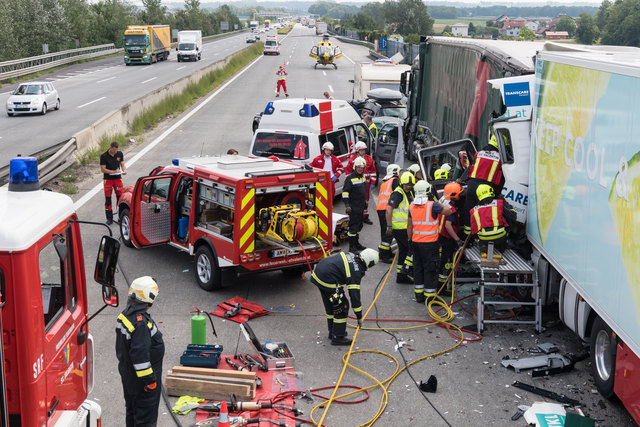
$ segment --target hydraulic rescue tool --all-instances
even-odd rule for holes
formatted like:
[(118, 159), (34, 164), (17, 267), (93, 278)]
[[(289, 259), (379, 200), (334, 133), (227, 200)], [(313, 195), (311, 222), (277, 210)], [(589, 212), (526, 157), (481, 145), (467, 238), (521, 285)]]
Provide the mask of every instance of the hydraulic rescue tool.
[[(228, 357), (226, 357), (225, 360), (230, 366), (237, 370), (242, 371), (250, 372), (251, 370), (246, 366), (242, 366), (235, 363)], [(259, 388), (260, 387), (262, 386), (262, 382), (260, 378), (256, 375), (256, 384)]]

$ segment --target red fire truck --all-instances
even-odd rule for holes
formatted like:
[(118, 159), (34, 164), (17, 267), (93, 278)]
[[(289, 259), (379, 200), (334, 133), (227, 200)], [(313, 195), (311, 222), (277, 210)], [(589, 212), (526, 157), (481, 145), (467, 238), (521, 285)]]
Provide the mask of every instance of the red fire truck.
[[(0, 357), (0, 426), (100, 426), (101, 408), (96, 402), (85, 400), (93, 384), (93, 340), (87, 329), (87, 294), (84, 262), (79, 223), (71, 199), (63, 194), (39, 190), (37, 160), (29, 157), (10, 160), (10, 185), (0, 188)], [(119, 245), (117, 240), (104, 236), (101, 243), (96, 264), (96, 280), (103, 285), (103, 298), (109, 305), (118, 306), (118, 296), (113, 284)]]
[(126, 246), (142, 247), (166, 243), (195, 255), (195, 275), (200, 288), (213, 291), (222, 285), (222, 269), (236, 272), (281, 269), (286, 272), (298, 273), (327, 255), (333, 246), (331, 184), (329, 172), (275, 158), (253, 158), (236, 155), (177, 159), (158, 173), (139, 179), (135, 185), (126, 188), (119, 201), (120, 232)]

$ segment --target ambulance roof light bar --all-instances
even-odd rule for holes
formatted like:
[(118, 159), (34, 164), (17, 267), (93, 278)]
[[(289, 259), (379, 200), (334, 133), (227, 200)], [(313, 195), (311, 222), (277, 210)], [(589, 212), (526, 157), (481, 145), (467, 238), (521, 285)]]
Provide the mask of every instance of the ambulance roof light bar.
[(10, 160), (10, 166), (9, 191), (20, 192), (35, 191), (40, 189), (38, 173), (38, 165), (36, 157), (17, 157)]

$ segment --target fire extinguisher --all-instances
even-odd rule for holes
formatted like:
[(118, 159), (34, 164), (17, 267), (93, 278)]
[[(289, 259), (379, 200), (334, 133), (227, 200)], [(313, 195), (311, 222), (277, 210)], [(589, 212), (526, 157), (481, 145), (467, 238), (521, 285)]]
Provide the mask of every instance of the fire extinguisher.
[(211, 324), (213, 334), (217, 339), (217, 335), (210, 313), (203, 311), (198, 308), (194, 306), (195, 311), (189, 313), (195, 313), (191, 318), (191, 343), (193, 344), (206, 345), (206, 318), (204, 314), (208, 317)]

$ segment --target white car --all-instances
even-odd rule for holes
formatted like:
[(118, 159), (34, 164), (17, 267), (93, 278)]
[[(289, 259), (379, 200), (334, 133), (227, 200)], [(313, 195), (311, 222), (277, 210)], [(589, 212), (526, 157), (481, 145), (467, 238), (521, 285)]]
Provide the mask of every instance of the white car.
[(28, 82), (19, 84), (8, 99), (6, 105), (7, 114), (12, 117), (14, 114), (31, 113), (38, 113), (45, 115), (49, 109), (60, 110), (60, 99), (57, 91), (51, 82)]

